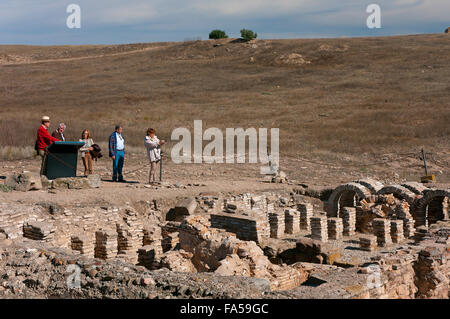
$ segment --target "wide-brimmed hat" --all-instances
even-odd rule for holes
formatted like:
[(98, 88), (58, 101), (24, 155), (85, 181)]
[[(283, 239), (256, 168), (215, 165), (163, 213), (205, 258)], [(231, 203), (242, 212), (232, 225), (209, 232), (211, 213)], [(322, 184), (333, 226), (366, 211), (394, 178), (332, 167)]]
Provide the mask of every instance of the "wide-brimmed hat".
[(49, 122), (50, 121), (50, 117), (46, 116), (43, 116), (41, 120), (43, 122)]

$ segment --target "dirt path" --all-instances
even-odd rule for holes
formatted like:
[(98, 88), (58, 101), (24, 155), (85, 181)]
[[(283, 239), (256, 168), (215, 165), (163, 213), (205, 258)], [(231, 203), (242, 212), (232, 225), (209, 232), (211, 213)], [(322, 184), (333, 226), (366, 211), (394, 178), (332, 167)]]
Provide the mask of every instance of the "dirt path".
[(158, 49), (163, 48), (163, 46), (157, 46), (153, 47), (149, 47), (141, 49), (115, 53), (109, 54), (91, 55), (79, 57), (67, 58), (54, 59), (38, 60), (28, 60), (24, 58), (24, 60), (18, 63), (14, 62), (9, 64), (8, 62), (4, 63), (0, 60), (0, 66), (8, 65), (9, 66), (28, 64), (48, 63), (55, 62), (66, 62), (98, 58), (111, 57), (129, 55), (139, 53), (150, 51)]

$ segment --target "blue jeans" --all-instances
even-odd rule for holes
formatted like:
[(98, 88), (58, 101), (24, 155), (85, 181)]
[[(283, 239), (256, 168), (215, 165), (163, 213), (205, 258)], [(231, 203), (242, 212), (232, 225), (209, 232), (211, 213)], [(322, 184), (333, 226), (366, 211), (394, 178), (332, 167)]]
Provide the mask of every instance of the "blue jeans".
[(115, 159), (113, 159), (113, 178), (114, 182), (118, 177), (119, 181), (124, 179), (123, 178), (122, 171), (124, 163), (124, 151), (116, 151)]

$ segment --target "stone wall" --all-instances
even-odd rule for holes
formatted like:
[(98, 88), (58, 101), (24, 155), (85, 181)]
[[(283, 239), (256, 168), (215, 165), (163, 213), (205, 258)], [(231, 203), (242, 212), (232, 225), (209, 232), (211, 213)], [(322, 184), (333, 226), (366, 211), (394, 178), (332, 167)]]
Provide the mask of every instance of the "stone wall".
[(232, 215), (225, 213), (220, 213), (218, 214), (211, 214), (210, 216), (211, 226), (215, 228), (220, 228), (232, 233), (236, 234), (237, 238), (244, 240), (251, 240), (259, 243), (270, 236), (270, 227), (267, 218), (253, 214), (251, 216), (237, 215)]
[[(119, 207), (76, 205), (64, 208), (52, 203), (40, 203), (29, 205), (16, 203), (0, 204), (0, 239), (19, 240), (47, 244), (65, 249), (84, 258), (99, 258), (112, 263), (119, 259), (134, 265), (138, 264), (150, 269), (166, 268), (176, 272), (214, 272), (218, 275), (254, 277), (267, 280), (271, 289), (276, 291), (297, 288), (308, 278), (309, 271), (302, 262), (308, 262), (351, 267), (346, 273), (376, 279), (372, 284), (367, 284), (352, 296), (360, 298), (448, 298), (449, 268), (447, 264), (450, 228), (447, 222), (437, 221), (429, 226), (421, 226), (417, 235), (419, 239), (413, 245), (412, 240), (402, 239), (402, 231), (411, 233), (413, 229), (408, 210), (409, 204), (387, 195), (370, 195), (360, 202), (376, 214), (375, 206), (380, 205), (383, 215), (375, 219), (371, 232), (377, 234), (380, 246), (388, 245), (382, 249), (373, 249), (374, 241), (367, 235), (361, 245), (364, 256), (364, 263), (379, 251), (380, 255), (365, 265), (335, 262), (341, 251), (327, 250), (324, 243), (306, 238), (313, 232), (312, 237), (325, 241), (329, 234), (333, 245), (342, 245), (341, 233), (343, 227), (345, 237), (354, 231), (356, 208), (340, 206), (339, 213), (343, 219), (335, 217), (328, 219), (322, 214), (313, 215), (311, 204), (298, 204), (299, 199), (273, 196), (243, 194), (223, 203), (238, 203), (239, 209), (228, 212), (217, 212), (217, 206), (203, 202), (219, 198), (202, 197), (201, 202), (208, 207), (192, 214), (193, 210), (184, 215), (182, 222), (162, 222), (161, 211), (157, 211), (155, 203), (145, 202)], [(285, 250), (282, 260), (290, 266), (271, 263), (261, 248), (266, 240), (285, 243), (294, 238), (299, 239), (295, 248)], [(177, 206), (195, 206), (190, 198), (189, 203)], [(389, 243), (391, 235), (395, 245)], [(272, 235), (269, 223), (271, 217)], [(382, 203), (373, 200), (382, 199)], [(360, 266), (362, 271), (357, 275)]]
[(441, 224), (433, 230), (430, 230), (430, 239), (425, 240), (415, 247), (414, 245), (403, 247), (390, 253), (373, 257), (372, 262), (361, 269), (362, 273), (367, 274), (367, 288), (357, 296), (359, 298), (372, 298), (409, 299), (417, 298), (430, 299), (449, 299), (449, 284), (450, 266), (448, 262), (449, 250), (448, 225)]
[(368, 273), (368, 290), (364, 297), (374, 299), (413, 299), (417, 290), (414, 282), (415, 274), (413, 264), (417, 255), (407, 250), (405, 251), (399, 251), (399, 252), (374, 261), (375, 263), (367, 267), (366, 273)]
[(449, 283), (450, 267), (448, 263), (449, 250), (447, 245), (434, 243), (424, 244), (427, 246), (419, 252), (417, 260), (414, 263), (414, 268), (416, 275), (415, 283), (418, 288), (417, 298), (436, 299), (449, 299)]

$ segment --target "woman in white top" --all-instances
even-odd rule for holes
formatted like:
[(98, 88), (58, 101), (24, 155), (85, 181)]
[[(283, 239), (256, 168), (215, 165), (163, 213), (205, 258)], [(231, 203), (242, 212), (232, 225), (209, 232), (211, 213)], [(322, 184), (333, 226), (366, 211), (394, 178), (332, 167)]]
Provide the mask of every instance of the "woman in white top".
[(155, 176), (156, 169), (157, 165), (161, 159), (161, 151), (160, 146), (165, 144), (165, 140), (159, 140), (155, 134), (155, 130), (150, 127), (147, 131), (147, 135), (145, 138), (145, 144), (147, 151), (147, 153), (150, 163), (149, 184), (156, 185)]
[(92, 138), (91, 137), (89, 130), (85, 129), (82, 133), (82, 137), (79, 141), (85, 143), (83, 147), (80, 148), (81, 155), (85, 170), (84, 171), (84, 175), (86, 176), (89, 174), (93, 174), (93, 160), (90, 151), (93, 150), (92, 146), (94, 143)]

